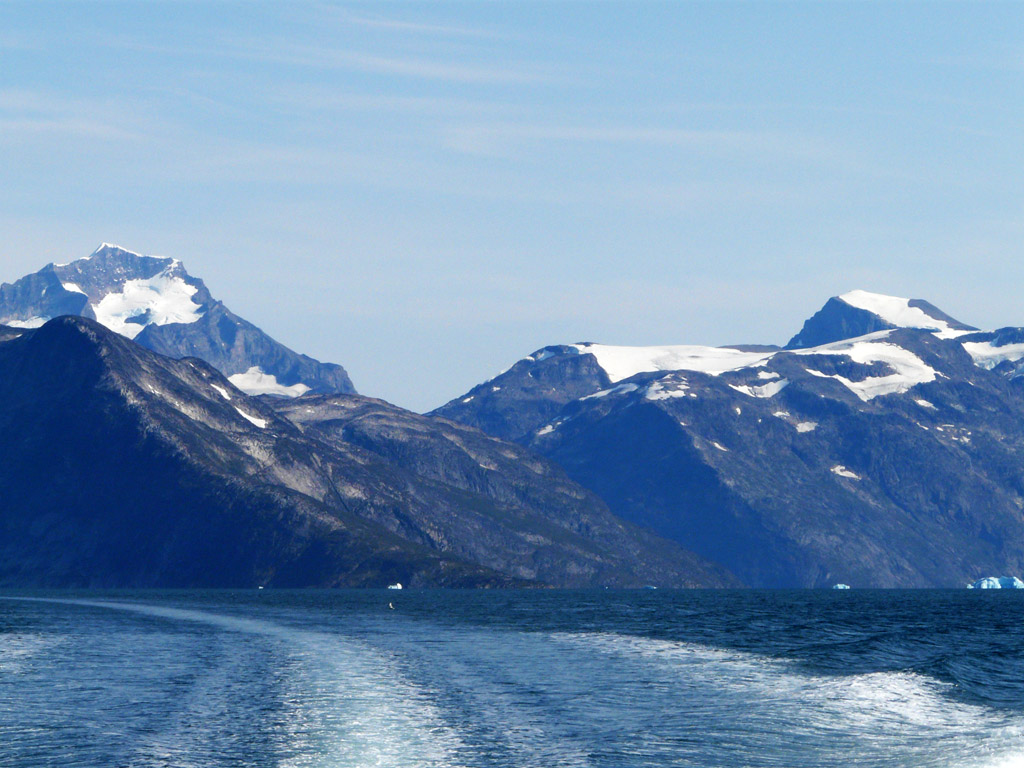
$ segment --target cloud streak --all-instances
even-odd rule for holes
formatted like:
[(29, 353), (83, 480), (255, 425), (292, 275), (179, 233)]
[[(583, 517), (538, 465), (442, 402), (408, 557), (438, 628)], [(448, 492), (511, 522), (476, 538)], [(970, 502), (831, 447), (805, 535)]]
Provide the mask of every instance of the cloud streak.
[[(21, 89), (0, 90), (0, 143), (13, 140), (37, 142), (41, 134), (60, 134), (65, 136), (108, 141), (139, 141), (144, 135), (130, 120), (121, 117), (118, 110), (104, 109), (90, 101), (67, 98)], [(119, 115), (116, 120), (96, 118), (96, 114)]]
[(779, 158), (817, 162), (832, 162), (842, 154), (834, 143), (822, 141), (813, 136), (767, 131), (651, 127), (629, 125), (542, 124), (495, 122), (451, 124), (445, 130), (448, 148), (469, 154), (501, 155), (517, 144), (538, 144), (551, 143), (583, 145), (627, 145), (686, 149), (732, 157)]
[(399, 53), (369, 53), (354, 47), (291, 43), (284, 38), (274, 40), (233, 37), (224, 37), (211, 46), (199, 47), (162, 45), (122, 37), (118, 39), (107, 38), (105, 45), (143, 53), (163, 55), (192, 60), (215, 58), (318, 69), (348, 71), (421, 80), (484, 85), (532, 85), (566, 81), (536, 64), (521, 64), (510, 66), (497, 66), (476, 62), (461, 62), (442, 58), (442, 53), (434, 57)]
[(411, 21), (382, 16), (372, 16), (353, 14), (342, 10), (339, 17), (344, 23), (392, 32), (405, 33), (435, 37), (447, 37), (489, 39), (507, 39), (507, 36), (492, 30), (469, 26)]

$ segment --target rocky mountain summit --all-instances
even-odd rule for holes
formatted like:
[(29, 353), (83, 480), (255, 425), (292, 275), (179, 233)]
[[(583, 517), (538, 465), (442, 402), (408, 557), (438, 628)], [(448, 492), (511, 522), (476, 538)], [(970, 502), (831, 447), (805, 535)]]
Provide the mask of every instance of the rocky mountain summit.
[(468, 428), (422, 417), (359, 396), (250, 397), (208, 363), (196, 358), (175, 359), (155, 353), (95, 321), (70, 314), (33, 329), (0, 327), (0, 456), (0, 584), (26, 586), (382, 586), (396, 581), (413, 586), (503, 586), (532, 584), (565, 586), (722, 585), (738, 583), (733, 576), (672, 544), (613, 517), (606, 505), (540, 456)]
[(952, 318), (928, 302), (917, 299), (905, 299), (855, 290), (841, 296), (831, 298), (821, 309), (805, 322), (804, 327), (786, 344), (786, 349), (800, 349), (819, 346), (876, 332), (904, 327), (930, 330), (951, 338), (959, 332), (978, 330)]
[(320, 362), (290, 350), (213, 298), (203, 281), (188, 274), (181, 262), (176, 259), (145, 256), (105, 243), (88, 256), (66, 264), (51, 264), (11, 284), (0, 284), (0, 324), (20, 328), (34, 328), (60, 315), (77, 315), (89, 318), (149, 349), (171, 357), (199, 357), (214, 366), (247, 393), (297, 396), (307, 392), (355, 392), (346, 371), (339, 365)]
[(926, 302), (855, 291), (830, 300), (783, 349), (774, 347), (618, 347), (588, 343), (549, 346), (517, 362), (507, 371), (436, 410), (436, 414), (523, 444), (558, 462), (572, 478), (596, 493), (621, 517), (644, 526), (729, 569), (748, 584), (763, 586), (823, 586), (840, 581), (856, 586), (959, 586), (993, 572), (1017, 573), (1024, 569), (1024, 395), (1019, 376), (1024, 359), (1024, 331), (1013, 327), (984, 333), (952, 318)]

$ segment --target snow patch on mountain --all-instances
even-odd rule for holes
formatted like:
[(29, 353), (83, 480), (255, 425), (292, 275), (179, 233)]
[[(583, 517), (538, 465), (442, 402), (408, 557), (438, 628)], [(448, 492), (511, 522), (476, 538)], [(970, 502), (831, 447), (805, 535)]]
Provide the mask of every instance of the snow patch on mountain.
[(6, 320), (3, 324), (11, 327), (29, 329), (40, 327), (47, 322), (49, 318), (38, 317), (34, 317), (27, 320)]
[(97, 321), (112, 330), (133, 340), (148, 324), (163, 325), (174, 323), (194, 323), (202, 317), (201, 307), (192, 301), (192, 297), (197, 291), (196, 287), (188, 284), (180, 277), (171, 275), (165, 270), (152, 278), (126, 281), (120, 292), (107, 294), (93, 308)]
[(79, 293), (86, 294), (84, 290), (74, 282), (62, 282), (62, 286), (66, 291)]
[[(640, 373), (662, 371), (694, 371), (716, 376), (723, 373), (762, 366), (778, 354), (845, 356), (858, 363), (869, 365), (884, 362), (894, 373), (855, 381), (837, 374), (830, 374), (808, 368), (810, 374), (839, 381), (862, 400), (867, 401), (879, 396), (902, 393), (919, 384), (933, 381), (938, 374), (911, 351), (884, 340), (893, 332), (889, 330), (811, 348), (783, 352), (743, 351), (735, 349), (688, 345), (653, 347), (612, 346), (588, 343), (570, 345), (581, 354), (593, 354), (612, 382), (619, 382)], [(762, 385), (729, 385), (733, 389), (751, 397), (768, 398), (776, 395), (790, 383), (774, 372), (758, 371), (758, 378), (767, 382)], [(668, 395), (668, 387), (651, 385), (647, 391), (648, 398), (653, 400), (684, 396), (680, 393)], [(624, 390), (613, 388), (587, 396), (598, 397)], [(1024, 358), (1024, 343), (1020, 347), (1020, 356)]]
[(666, 381), (656, 381), (647, 387), (645, 394), (645, 398), (649, 400), (662, 400), (674, 398), (685, 397), (689, 388), (687, 382), (681, 379)]
[(918, 307), (911, 306), (909, 298), (896, 297), (873, 293), (861, 290), (855, 290), (837, 297), (850, 306), (870, 312), (890, 324), (899, 328), (916, 328), (936, 331), (939, 338), (954, 338), (969, 332), (953, 328), (945, 321), (931, 316)]
[(267, 425), (267, 421), (264, 419), (252, 416), (235, 406), (235, 409), (241, 416), (254, 425), (261, 429), (265, 429)]
[(728, 385), (734, 390), (751, 397), (760, 398), (768, 398), (773, 397), (785, 388), (790, 382), (786, 379), (779, 379), (781, 380), (771, 381), (763, 385)]
[(623, 384), (611, 388), (599, 391), (581, 398), (583, 400), (599, 398), (605, 397), (614, 394), (624, 394), (637, 391), (640, 388), (634, 384)]
[(963, 342), (962, 346), (978, 366), (987, 369), (991, 369), (1005, 361), (1016, 362), (1024, 358), (1024, 343), (1011, 344), (997, 346), (987, 341), (981, 342)]
[(774, 353), (758, 352), (746, 352), (734, 349), (689, 345), (644, 347), (616, 346), (586, 343), (570, 345), (583, 354), (592, 354), (613, 383), (644, 372), (687, 370), (701, 372), (714, 375), (756, 365), (769, 359)]
[(86, 256), (74, 259), (70, 262), (62, 263), (56, 263), (52, 266), (59, 267), (65, 267), (72, 263), (80, 261), (88, 261), (101, 252), (108, 249), (122, 252), (129, 255), (134, 256), (141, 257), (141, 254), (135, 252), (115, 244), (103, 242), (90, 254)]
[(226, 389), (215, 384), (211, 384), (211, 387), (221, 395), (225, 400), (229, 401), (232, 399), (230, 395)]
[(829, 374), (807, 368), (812, 375), (839, 381), (862, 400), (867, 401), (879, 396), (906, 392), (914, 386), (932, 381), (936, 378), (936, 371), (907, 349), (881, 340), (889, 332), (882, 332), (847, 341), (804, 350), (797, 350), (794, 354), (807, 355), (839, 355), (848, 357), (855, 362), (867, 365), (883, 362), (895, 371), (891, 375), (870, 377), (857, 382), (837, 374)]
[(131, 255), (140, 256), (140, 254), (113, 243), (103, 242), (98, 246), (90, 256), (84, 257), (87, 259), (99, 252), (106, 249), (110, 249), (124, 252)]
[(310, 388), (301, 382), (288, 386), (281, 384), (274, 375), (265, 373), (259, 366), (252, 366), (246, 372), (232, 375), (227, 378), (233, 385), (247, 394), (252, 395), (268, 394), (289, 397), (298, 397), (308, 392)]
[(837, 475), (848, 479), (861, 480), (860, 476), (848, 469), (842, 465), (836, 465), (831, 468), (832, 472)]

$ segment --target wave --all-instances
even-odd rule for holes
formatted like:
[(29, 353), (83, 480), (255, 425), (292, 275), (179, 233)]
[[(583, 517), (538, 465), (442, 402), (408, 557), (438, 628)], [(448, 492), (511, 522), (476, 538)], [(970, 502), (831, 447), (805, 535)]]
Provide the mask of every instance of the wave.
[(933, 766), (944, 768), (1024, 768), (1024, 719), (1022, 715), (956, 700), (955, 686), (911, 670), (827, 676), (810, 674), (793, 661), (685, 643), (612, 633), (553, 633), (550, 638), (586, 654), (600, 654), (627, 665), (646, 667), (662, 684), (688, 694), (683, 705), (703, 726), (711, 764), (730, 765), (725, 753), (731, 753), (735, 765), (824, 766), (828, 765)]

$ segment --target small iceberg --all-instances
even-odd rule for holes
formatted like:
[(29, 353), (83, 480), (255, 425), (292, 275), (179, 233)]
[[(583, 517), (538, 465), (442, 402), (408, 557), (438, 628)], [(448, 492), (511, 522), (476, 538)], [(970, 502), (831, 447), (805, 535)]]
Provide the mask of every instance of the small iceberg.
[(836, 590), (849, 590), (850, 586), (846, 584), (841, 583), (837, 583), (830, 588)]
[(403, 587), (401, 583), (394, 583), (396, 584), (391, 584), (387, 586), (387, 589), (392, 590), (399, 590), (403, 589)]
[(1024, 581), (1016, 577), (986, 577), (966, 586), (970, 589), (1024, 589)]

